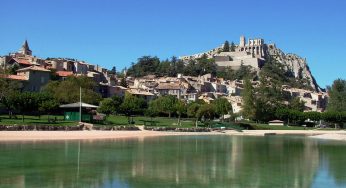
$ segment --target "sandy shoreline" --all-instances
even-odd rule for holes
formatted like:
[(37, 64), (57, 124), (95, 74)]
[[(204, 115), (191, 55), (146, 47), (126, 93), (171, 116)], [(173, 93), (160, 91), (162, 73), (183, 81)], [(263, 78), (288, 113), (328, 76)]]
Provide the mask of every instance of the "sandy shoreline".
[(308, 136), (311, 138), (323, 139), (338, 140), (342, 140), (346, 141), (346, 131), (334, 131), (312, 130), (247, 130), (240, 132), (229, 130), (224, 131), (220, 132), (215, 131), (211, 132), (175, 132), (153, 131), (144, 130), (138, 131), (99, 131), (93, 130), (95, 131), (0, 131), (0, 141), (20, 141), (43, 140), (77, 140), (100, 139), (111, 139), (134, 138), (148, 137), (159, 136), (170, 136), (209, 135), (236, 135), (251, 136), (278, 135), (297, 135)]

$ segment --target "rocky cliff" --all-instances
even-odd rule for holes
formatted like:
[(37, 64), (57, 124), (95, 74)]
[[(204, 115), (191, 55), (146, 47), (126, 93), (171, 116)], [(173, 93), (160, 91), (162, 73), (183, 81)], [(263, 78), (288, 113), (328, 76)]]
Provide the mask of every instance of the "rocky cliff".
[(292, 71), (297, 79), (305, 79), (313, 89), (317, 91), (321, 91), (321, 89), (313, 76), (305, 59), (295, 54), (288, 53), (286, 54), (280, 49), (278, 48), (274, 45), (267, 45), (266, 52), (267, 55), (271, 55), (273, 57), (279, 62), (283, 64), (287, 69)]
[[(311, 86), (312, 90), (319, 91), (323, 90), (319, 87), (310, 70), (305, 59), (297, 55), (289, 53), (285, 54), (281, 49), (277, 48), (275, 44), (255, 43), (252, 41), (265, 41), (262, 39), (250, 39), (248, 44), (243, 44), (243, 46), (237, 45), (235, 52), (230, 52), (231, 59), (240, 59), (241, 62), (245, 62), (250, 58), (257, 59), (265, 62), (268, 55), (275, 58), (278, 62), (283, 64), (286, 69), (291, 71), (298, 81), (306, 83), (305, 85)], [(209, 58), (214, 58), (218, 56), (225, 56), (221, 53), (223, 49), (223, 45), (222, 45), (209, 51), (187, 56), (183, 56), (179, 58), (187, 62), (192, 59), (196, 59), (201, 57), (205, 55)], [(236, 64), (236, 61), (229, 61), (227, 66), (231, 67)], [(261, 66), (258, 65), (255, 69), (260, 71)], [(258, 52), (258, 49), (263, 50), (264, 53)], [(216, 64), (218, 65), (217, 59)], [(257, 53), (255, 52), (257, 48)]]

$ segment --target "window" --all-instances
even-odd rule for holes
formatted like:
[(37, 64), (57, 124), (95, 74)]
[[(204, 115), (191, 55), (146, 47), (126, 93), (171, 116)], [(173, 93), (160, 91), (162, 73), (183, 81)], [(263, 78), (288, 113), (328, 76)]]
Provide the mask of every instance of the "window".
[(41, 82), (42, 84), (45, 83), (45, 78), (43, 77), (41, 77)]

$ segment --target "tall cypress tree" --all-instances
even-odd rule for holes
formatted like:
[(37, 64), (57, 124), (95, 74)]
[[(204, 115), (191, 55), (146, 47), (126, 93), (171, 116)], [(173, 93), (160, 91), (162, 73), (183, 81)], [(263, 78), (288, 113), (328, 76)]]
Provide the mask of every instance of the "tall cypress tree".
[(224, 45), (223, 46), (223, 52), (229, 52), (230, 50), (230, 46), (228, 41), (225, 41)]
[(231, 52), (235, 52), (236, 47), (234, 43), (235, 42), (231, 42), (230, 50)]
[(242, 115), (246, 118), (250, 119), (254, 119), (256, 115), (255, 98), (254, 93), (254, 89), (251, 83), (250, 79), (245, 79), (244, 84), (244, 89), (242, 92), (243, 102), (242, 111)]

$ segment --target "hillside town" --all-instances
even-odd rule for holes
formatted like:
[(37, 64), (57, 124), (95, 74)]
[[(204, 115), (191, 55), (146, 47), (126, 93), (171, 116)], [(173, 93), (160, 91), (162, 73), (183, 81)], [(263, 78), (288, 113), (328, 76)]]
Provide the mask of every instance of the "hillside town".
[[(86, 76), (94, 80), (97, 84), (95, 91), (99, 93), (104, 98), (115, 96), (124, 96), (126, 92), (143, 98), (148, 102), (158, 96), (172, 95), (179, 99), (189, 102), (193, 102), (198, 100), (202, 100), (209, 103), (218, 98), (222, 97), (227, 99), (232, 104), (233, 113), (239, 113), (242, 109), (242, 100), (241, 93), (243, 89), (244, 80), (227, 80), (213, 76), (209, 74), (198, 76), (188, 76), (180, 73), (175, 77), (159, 77), (155, 75), (148, 75), (141, 77), (135, 77), (127, 76), (125, 71), (125, 78), (118, 78), (116, 73), (98, 65), (93, 65), (86, 62), (68, 58), (50, 58), (44, 59), (34, 56), (32, 51), (29, 46), (27, 40), (17, 52), (0, 57), (0, 64), (3, 68), (10, 69), (15, 69), (15, 74), (6, 75), (6, 78), (19, 81), (21, 84), (21, 91), (39, 92), (42, 91), (45, 85), (51, 80), (64, 80), (68, 77), (75, 76)], [(237, 70), (243, 64), (251, 66), (256, 70), (260, 69), (264, 62), (264, 55), (266, 48), (275, 46), (276, 44), (264, 45), (264, 39), (250, 39), (246, 44), (245, 37), (241, 36), (239, 45), (234, 46), (236, 47), (235, 52), (220, 52), (221, 47), (206, 53), (180, 57), (180, 59), (187, 61), (193, 58), (197, 58), (205, 54), (211, 57), (215, 58), (215, 62), (219, 69), (230, 67)], [(283, 85), (282, 90), (289, 95), (296, 97), (305, 102), (305, 111), (311, 111), (322, 112), (325, 110), (329, 95), (325, 92), (293, 88), (288, 85)], [(120, 86), (121, 79), (126, 79), (127, 87)], [(252, 81), (253, 87), (257, 87), (260, 83), (257, 81)]]

